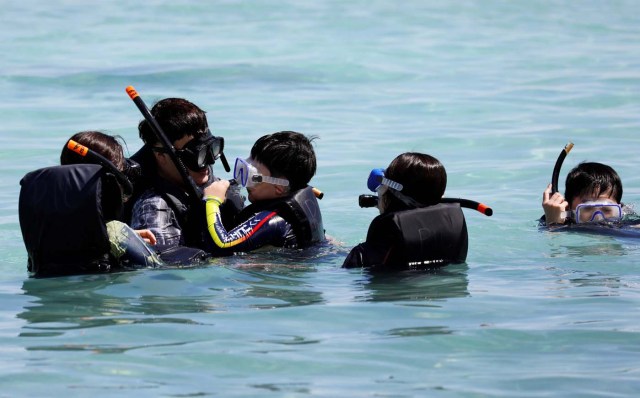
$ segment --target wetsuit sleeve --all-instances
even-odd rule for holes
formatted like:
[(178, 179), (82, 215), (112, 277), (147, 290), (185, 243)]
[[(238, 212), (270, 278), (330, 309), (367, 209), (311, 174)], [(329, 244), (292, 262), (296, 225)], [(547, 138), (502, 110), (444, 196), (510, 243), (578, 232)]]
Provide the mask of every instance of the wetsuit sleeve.
[(222, 202), (218, 197), (208, 196), (206, 199), (206, 213), (208, 230), (213, 240), (218, 247), (235, 252), (247, 252), (268, 245), (283, 247), (295, 242), (289, 241), (293, 235), (291, 225), (287, 222), (274, 211), (263, 211), (255, 214), (248, 219), (244, 221), (230, 231), (226, 230), (222, 222), (222, 218), (220, 212), (220, 207)]
[(173, 247), (181, 244), (182, 232), (177, 220), (174, 212), (163, 198), (155, 195), (147, 196), (143, 195), (134, 205), (132, 213), (131, 226), (134, 229), (148, 229), (153, 232), (157, 240), (157, 247)]

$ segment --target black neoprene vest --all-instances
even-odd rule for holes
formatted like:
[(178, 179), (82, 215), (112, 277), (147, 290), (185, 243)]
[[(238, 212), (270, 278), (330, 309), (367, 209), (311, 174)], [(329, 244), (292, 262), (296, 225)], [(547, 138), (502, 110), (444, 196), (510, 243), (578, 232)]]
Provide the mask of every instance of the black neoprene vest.
[(449, 263), (460, 263), (466, 260), (468, 248), (468, 236), (465, 218), (459, 205), (454, 203), (448, 204), (441, 203), (433, 206), (389, 213), (377, 216), (370, 225), (365, 243), (355, 247), (346, 259), (343, 266), (347, 268), (358, 267), (370, 267), (375, 270), (389, 271), (396, 270), (440, 267)]
[(105, 172), (101, 166), (92, 164), (77, 164), (44, 168), (29, 173), (20, 181), (21, 187), (19, 202), (19, 219), (24, 242), (28, 253), (28, 270), (39, 276), (48, 276), (104, 272), (109, 271), (114, 264), (109, 257), (109, 240), (105, 223), (118, 218), (122, 210), (121, 190), (113, 176)]
[(274, 211), (287, 222), (291, 225), (294, 231), (298, 248), (303, 248), (324, 240), (325, 236), (321, 213), (318, 201), (311, 187), (309, 186), (297, 191), (292, 195), (288, 197), (265, 201), (247, 206), (236, 218), (240, 223), (253, 215), (261, 211), (270, 210)]
[[(187, 195), (182, 188), (169, 183), (159, 177), (156, 163), (150, 146), (146, 144), (131, 158), (141, 165), (143, 176), (142, 181), (135, 186), (134, 194), (127, 204), (125, 211), (125, 219), (130, 220), (133, 205), (139, 196), (147, 189), (153, 186), (154, 190), (159, 193), (173, 211), (181, 228), (183, 244), (188, 247), (202, 249), (214, 254), (219, 251), (216, 245), (212, 242), (207, 228), (205, 204), (203, 201), (197, 201)], [(244, 198), (234, 191), (228, 190), (227, 199), (221, 208), (224, 223), (225, 227), (233, 225), (235, 218), (243, 207)], [(211, 181), (217, 179), (211, 174)], [(162, 251), (160, 256), (164, 258)]]

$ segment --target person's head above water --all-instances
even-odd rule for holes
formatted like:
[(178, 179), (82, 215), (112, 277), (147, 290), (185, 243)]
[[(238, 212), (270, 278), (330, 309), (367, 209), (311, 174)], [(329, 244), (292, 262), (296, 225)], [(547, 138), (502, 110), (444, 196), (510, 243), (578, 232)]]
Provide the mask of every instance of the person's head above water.
[[(198, 167), (197, 161), (190, 161), (193, 156), (189, 156), (198, 151), (202, 146), (206, 146), (211, 135), (208, 126), (205, 112), (193, 103), (181, 98), (167, 98), (157, 102), (150, 111), (153, 116), (177, 151), (178, 155), (187, 168), (191, 177), (197, 185), (206, 184), (209, 180), (209, 167)], [(185, 183), (166, 150), (145, 118), (139, 124), (138, 128), (141, 139), (153, 149), (158, 169), (159, 175), (171, 183), (184, 186)], [(212, 159), (209, 164), (213, 163)]]
[[(83, 131), (73, 135), (70, 139), (78, 143), (87, 147), (101, 155), (111, 162), (118, 170), (123, 171), (126, 163), (122, 145), (120, 143), (117, 136), (113, 136), (97, 131)], [(60, 164), (65, 165), (85, 163), (93, 163), (93, 161), (74, 152), (67, 149), (66, 141), (60, 156)]]
[(607, 199), (612, 200), (619, 204), (622, 198), (623, 190), (621, 179), (615, 170), (609, 166), (604, 164), (593, 162), (583, 162), (572, 169), (567, 176), (565, 187), (565, 198), (573, 211), (580, 204), (589, 201), (595, 201), (603, 199)]
[(545, 214), (544, 220), (547, 225), (556, 224), (592, 222), (598, 222), (603, 220), (612, 221), (619, 221), (622, 217), (622, 210), (621, 203), (623, 191), (621, 179), (614, 169), (607, 165), (594, 162), (583, 162), (574, 167), (567, 175), (565, 186), (565, 197), (558, 192), (552, 193), (551, 183), (544, 192), (542, 204)]
[(266, 167), (270, 173), (270, 176), (275, 177), (283, 178), (289, 181), (289, 191), (293, 192), (302, 188), (306, 187), (310, 180), (315, 175), (317, 166), (315, 153), (312, 144), (315, 137), (308, 137), (300, 133), (292, 131), (282, 131), (276, 133), (265, 135), (259, 138), (254, 144), (251, 150), (250, 155), (251, 160), (259, 163)]
[(384, 177), (402, 185), (401, 194), (397, 195), (395, 190), (384, 187), (380, 197), (379, 206), (381, 213), (384, 213), (408, 209), (412, 207), (403, 201), (401, 196), (407, 196), (416, 201), (422, 206), (430, 206), (439, 203), (445, 192), (447, 181), (446, 170), (440, 161), (434, 157), (427, 154), (412, 152), (407, 152), (396, 157), (385, 170)]

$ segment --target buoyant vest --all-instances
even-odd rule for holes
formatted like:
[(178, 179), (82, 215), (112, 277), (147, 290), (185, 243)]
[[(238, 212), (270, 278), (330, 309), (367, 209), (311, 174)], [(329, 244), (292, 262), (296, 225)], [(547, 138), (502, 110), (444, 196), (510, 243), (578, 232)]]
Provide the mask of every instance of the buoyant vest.
[(449, 263), (460, 263), (466, 260), (468, 248), (468, 236), (465, 217), (458, 203), (447, 204), (443, 203), (426, 207), (394, 212), (376, 217), (372, 222), (369, 228), (366, 241), (362, 246), (361, 262), (360, 266), (369, 267), (378, 270), (394, 270), (428, 268), (440, 267)]
[(92, 164), (76, 164), (44, 168), (26, 174), (20, 182), (21, 186), (19, 201), (19, 220), (25, 245), (28, 253), (28, 270), (39, 276), (49, 276), (104, 272), (108, 272), (114, 264), (109, 256), (109, 239), (105, 225), (107, 221), (117, 219), (122, 211), (122, 201), (121, 190), (114, 176), (106, 172), (101, 166)]
[(274, 211), (287, 222), (291, 225), (296, 236), (297, 248), (303, 248), (319, 242), (325, 239), (325, 236), (321, 213), (318, 201), (311, 187), (308, 186), (297, 191), (292, 195), (288, 197), (265, 201), (247, 206), (237, 217), (238, 222), (242, 222), (258, 212), (268, 210)]
[[(203, 201), (198, 201), (191, 197), (180, 187), (170, 183), (158, 176), (158, 168), (150, 146), (146, 144), (131, 157), (141, 166), (143, 178), (141, 182), (134, 187), (134, 194), (127, 204), (125, 210), (125, 219), (130, 220), (133, 206), (135, 202), (146, 189), (153, 188), (161, 196), (173, 211), (182, 232), (182, 239), (185, 246), (213, 251), (217, 251), (215, 244), (211, 245), (211, 239), (207, 228), (205, 204)], [(221, 208), (225, 228), (233, 225), (234, 219), (243, 207), (244, 199), (236, 191), (228, 190), (227, 199)], [(211, 173), (211, 182), (217, 179)], [(164, 258), (162, 251), (160, 256)]]

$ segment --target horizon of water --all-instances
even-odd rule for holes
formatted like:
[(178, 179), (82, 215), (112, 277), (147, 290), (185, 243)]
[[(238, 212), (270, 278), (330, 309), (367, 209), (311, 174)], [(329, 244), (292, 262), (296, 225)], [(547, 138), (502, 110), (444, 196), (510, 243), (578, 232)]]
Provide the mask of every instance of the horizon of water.
[[(640, 388), (640, 279), (637, 271), (640, 255), (636, 238), (539, 232), (540, 201), (558, 153), (569, 140), (575, 143), (560, 178), (579, 161), (599, 161), (615, 167), (624, 182), (624, 203), (640, 204), (640, 179), (636, 171), (640, 105), (640, 8), (635, 1), (520, 2), (471, 0), (455, 2), (413, 1), (398, 3), (375, 1), (151, 2), (144, 3), (55, 1), (36, 5), (26, 2), (5, 4), (2, 12), (0, 98), (0, 263), (3, 271), (0, 280), (0, 396), (60, 395), (213, 396), (521, 396), (632, 397)], [(20, 178), (33, 169), (55, 165), (65, 140), (79, 130), (99, 130), (122, 136), (131, 155), (141, 146), (136, 127), (142, 117), (123, 90), (132, 84), (149, 106), (164, 97), (185, 97), (206, 111), (214, 134), (224, 136), (227, 157), (245, 156), (259, 136), (284, 129), (314, 135), (319, 169), (312, 183), (326, 193), (321, 205), (325, 228), (333, 244), (318, 251), (249, 255), (216, 260), (206, 267), (37, 279), (29, 278), (17, 212)], [(406, 151), (427, 152), (442, 161), (449, 175), (446, 196), (480, 200), (495, 209), (492, 218), (465, 209), (470, 241), (467, 262), (435, 271), (379, 275), (339, 268), (349, 248), (363, 240), (376, 209), (359, 209), (356, 196), (365, 192), (368, 173)], [(216, 164), (216, 175), (230, 177)]]

